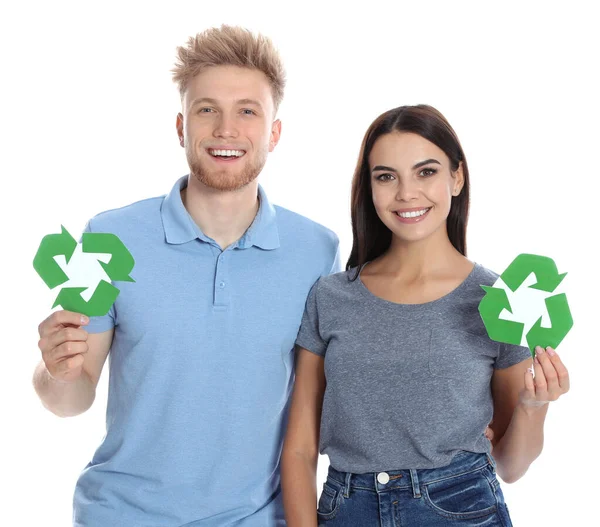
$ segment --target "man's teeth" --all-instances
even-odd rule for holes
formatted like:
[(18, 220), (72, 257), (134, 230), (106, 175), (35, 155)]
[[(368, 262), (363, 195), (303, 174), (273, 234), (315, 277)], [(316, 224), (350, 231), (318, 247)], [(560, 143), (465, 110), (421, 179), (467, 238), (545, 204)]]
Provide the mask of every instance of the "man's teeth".
[(241, 157), (244, 153), (243, 151), (239, 150), (215, 150), (213, 149), (209, 151), (211, 155), (215, 156), (230, 157)]
[(417, 211), (405, 212), (397, 212), (398, 215), (403, 218), (409, 218), (418, 217), (423, 215), (427, 212), (428, 212), (429, 208), (428, 208)]

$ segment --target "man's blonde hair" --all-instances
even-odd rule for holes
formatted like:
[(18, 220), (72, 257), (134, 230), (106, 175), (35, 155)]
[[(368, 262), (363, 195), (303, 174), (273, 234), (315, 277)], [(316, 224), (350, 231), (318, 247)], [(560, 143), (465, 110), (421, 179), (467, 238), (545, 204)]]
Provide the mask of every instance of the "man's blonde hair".
[(271, 86), (275, 110), (277, 110), (282, 99), (285, 85), (285, 73), (281, 57), (270, 39), (260, 34), (256, 35), (243, 27), (223, 25), (219, 28), (210, 28), (188, 39), (187, 45), (177, 47), (177, 60), (173, 69), (173, 81), (177, 84), (182, 97), (191, 79), (208, 67), (215, 66), (230, 65), (259, 70), (265, 74)]

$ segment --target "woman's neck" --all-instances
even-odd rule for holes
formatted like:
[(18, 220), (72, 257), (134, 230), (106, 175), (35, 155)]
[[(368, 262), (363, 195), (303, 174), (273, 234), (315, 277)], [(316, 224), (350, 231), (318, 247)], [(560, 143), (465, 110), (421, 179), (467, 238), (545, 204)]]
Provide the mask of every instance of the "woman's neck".
[(451, 243), (446, 232), (434, 233), (426, 239), (417, 241), (406, 241), (393, 236), (389, 249), (378, 260), (378, 268), (380, 272), (396, 276), (405, 276), (413, 279), (424, 278), (431, 275), (446, 274), (447, 270), (458, 268), (469, 262)]

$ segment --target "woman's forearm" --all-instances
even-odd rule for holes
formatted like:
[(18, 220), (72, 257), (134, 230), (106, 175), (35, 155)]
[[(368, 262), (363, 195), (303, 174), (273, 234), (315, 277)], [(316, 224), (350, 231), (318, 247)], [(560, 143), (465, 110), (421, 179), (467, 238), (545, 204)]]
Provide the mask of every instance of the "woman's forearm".
[(316, 510), (317, 506), (316, 477), (317, 460), (312, 460), (296, 452), (289, 452), (283, 451), (281, 462), (282, 485), (284, 505), (287, 527), (317, 527), (317, 519)]
[(541, 406), (527, 406), (519, 403), (515, 408), (511, 421), (504, 435), (493, 448), (492, 454), (497, 464), (497, 471), (500, 477), (507, 483), (513, 483), (525, 474), (532, 462), (541, 454), (543, 446), (543, 427), (548, 408), (548, 403)]

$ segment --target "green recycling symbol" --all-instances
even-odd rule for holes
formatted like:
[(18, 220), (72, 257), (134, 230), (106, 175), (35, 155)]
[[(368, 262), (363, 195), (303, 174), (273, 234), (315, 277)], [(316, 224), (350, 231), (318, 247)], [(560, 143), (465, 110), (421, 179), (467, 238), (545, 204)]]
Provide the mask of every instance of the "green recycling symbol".
[[(512, 292), (516, 292), (530, 274), (534, 273), (537, 281), (530, 288), (550, 293), (554, 292), (567, 273), (559, 274), (555, 262), (549, 257), (530, 254), (519, 254), (500, 277)], [(521, 345), (525, 325), (519, 322), (500, 319), (499, 316), (504, 309), (511, 313), (513, 312), (506, 291), (500, 288), (481, 285), (486, 293), (479, 305), (479, 311), (489, 336), (493, 340), (510, 344)], [(573, 325), (573, 320), (566, 295), (562, 293), (546, 297), (545, 303), (552, 327), (542, 327), (542, 315), (536, 321), (526, 334), (527, 344), (533, 356), (536, 346), (556, 348), (567, 334)]]
[[(69, 278), (53, 258), (63, 254), (68, 264), (77, 246), (77, 242), (62, 225), (60, 234), (49, 234), (43, 238), (33, 261), (34, 268), (49, 288), (52, 289), (68, 281)], [(129, 275), (134, 266), (134, 259), (121, 240), (115, 235), (111, 233), (84, 233), (82, 237), (82, 251), (86, 253), (105, 253), (110, 254), (111, 258), (108, 263), (98, 261), (112, 281), (134, 281)], [(120, 290), (105, 280), (101, 280), (91, 298), (86, 302), (80, 294), (88, 287), (73, 287), (61, 289), (52, 307), (60, 305), (63, 309), (91, 316), (101, 316), (106, 314), (115, 301)]]

